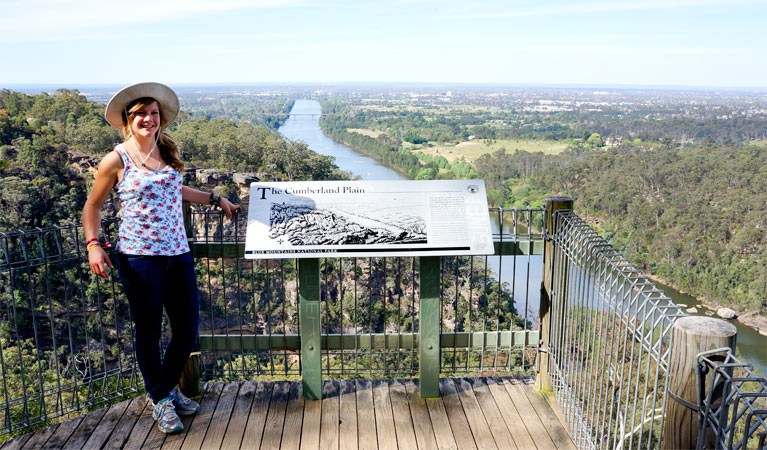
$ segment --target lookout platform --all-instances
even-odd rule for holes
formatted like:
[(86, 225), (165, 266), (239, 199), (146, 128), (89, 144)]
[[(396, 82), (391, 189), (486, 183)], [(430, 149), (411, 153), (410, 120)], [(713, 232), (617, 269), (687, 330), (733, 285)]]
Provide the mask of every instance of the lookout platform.
[(560, 411), (553, 398), (543, 396), (532, 387), (533, 379), (525, 377), (440, 379), (441, 398), (420, 399), (416, 380), (344, 380), (324, 381), (323, 400), (303, 400), (301, 381), (204, 382), (200, 413), (194, 416), (182, 418), (185, 428), (181, 434), (163, 435), (156, 427), (143, 395), (19, 437), (0, 446), (1, 450), (34, 448), (97, 449), (103, 448), (222, 449), (574, 449)]

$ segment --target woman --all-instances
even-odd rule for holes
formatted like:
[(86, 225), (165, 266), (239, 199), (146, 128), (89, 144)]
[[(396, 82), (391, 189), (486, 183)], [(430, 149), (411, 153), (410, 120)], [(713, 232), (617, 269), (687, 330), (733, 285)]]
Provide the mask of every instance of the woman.
[[(199, 411), (199, 405), (182, 394), (176, 385), (198, 337), (198, 296), (195, 272), (184, 229), (182, 201), (219, 206), (230, 219), (240, 207), (217, 195), (182, 186), (183, 163), (179, 158), (179, 148), (165, 131), (179, 112), (179, 100), (171, 88), (159, 83), (139, 83), (125, 88), (116, 93), (107, 105), (105, 115), (108, 122), (123, 133), (125, 141), (103, 158), (99, 165), (94, 184), (83, 210), (83, 223), (90, 268), (95, 275), (106, 278), (113, 265), (98, 239), (102, 206), (113, 188), (120, 198), (122, 218), (116, 245), (119, 275), (128, 299), (136, 331), (135, 350), (147, 393), (153, 403), (153, 415), (161, 432), (168, 433), (180, 431), (184, 428), (177, 414), (190, 415)], [(163, 306), (168, 316), (173, 336), (162, 358), (159, 350)]]

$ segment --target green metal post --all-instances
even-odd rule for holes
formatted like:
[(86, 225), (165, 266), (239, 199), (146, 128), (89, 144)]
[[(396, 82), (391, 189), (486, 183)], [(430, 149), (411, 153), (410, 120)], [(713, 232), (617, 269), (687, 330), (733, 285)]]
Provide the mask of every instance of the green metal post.
[(304, 399), (317, 400), (322, 398), (321, 354), (320, 299), (320, 284), (319, 259), (314, 258), (298, 259), (299, 279), (299, 308), (301, 355), (301, 366), (303, 389)]
[(426, 398), (439, 397), (440, 343), (440, 257), (436, 256), (420, 257), (420, 298), (419, 321), (419, 346), (420, 396)]

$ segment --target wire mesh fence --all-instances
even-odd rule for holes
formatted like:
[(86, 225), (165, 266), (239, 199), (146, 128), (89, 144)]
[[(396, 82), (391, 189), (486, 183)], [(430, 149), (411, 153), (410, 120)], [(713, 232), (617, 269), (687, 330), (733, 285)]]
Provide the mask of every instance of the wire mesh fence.
[(683, 311), (616, 250), (570, 210), (558, 213), (552, 238), (554, 248), (551, 322), (550, 363), (549, 371), (554, 389), (569, 425), (576, 445), (582, 448), (658, 448), (662, 439), (670, 345), (670, 332), (675, 319), (684, 315)]

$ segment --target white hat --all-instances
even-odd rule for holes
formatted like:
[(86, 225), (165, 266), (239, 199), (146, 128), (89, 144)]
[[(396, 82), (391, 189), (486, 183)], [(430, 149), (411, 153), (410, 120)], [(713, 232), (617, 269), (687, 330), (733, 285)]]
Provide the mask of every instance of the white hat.
[(137, 99), (145, 97), (149, 97), (155, 99), (160, 106), (161, 118), (165, 126), (170, 125), (175, 119), (180, 109), (178, 97), (172, 89), (163, 84), (155, 82), (145, 82), (131, 85), (124, 88), (119, 91), (111, 98), (106, 107), (105, 114), (106, 120), (113, 126), (119, 130), (123, 130), (123, 112), (129, 103)]

